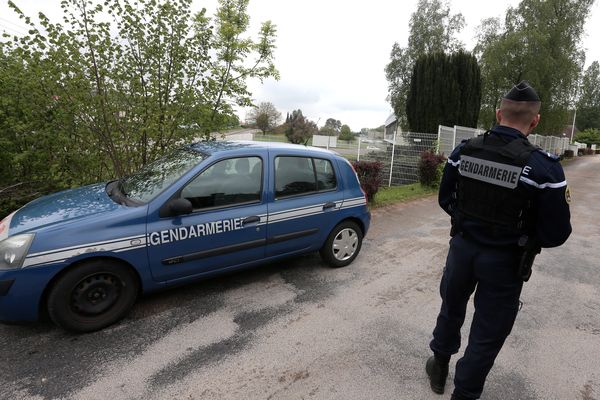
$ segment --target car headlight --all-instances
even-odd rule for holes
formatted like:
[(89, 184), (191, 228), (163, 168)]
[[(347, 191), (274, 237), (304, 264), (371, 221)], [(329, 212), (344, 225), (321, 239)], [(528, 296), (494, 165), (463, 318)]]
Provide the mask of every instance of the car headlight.
[(34, 234), (22, 234), (10, 237), (0, 242), (0, 270), (17, 269), (21, 267), (34, 237)]

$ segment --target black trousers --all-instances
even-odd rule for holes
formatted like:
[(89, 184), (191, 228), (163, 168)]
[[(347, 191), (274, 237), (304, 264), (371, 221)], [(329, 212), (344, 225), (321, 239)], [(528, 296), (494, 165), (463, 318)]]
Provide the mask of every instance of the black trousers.
[(463, 357), (457, 362), (455, 377), (455, 394), (474, 399), (480, 398), (486, 378), (497, 356), (512, 328), (519, 308), (519, 298), (523, 283), (517, 275), (518, 249), (495, 248), (480, 245), (457, 234), (450, 242), (450, 247), (440, 287), (442, 304), (430, 346), (433, 351), (448, 356), (457, 353), (461, 345), (460, 330), (464, 322), (467, 304), (471, 295), (475, 291), (474, 301), (475, 311), (470, 331), (468, 344)]

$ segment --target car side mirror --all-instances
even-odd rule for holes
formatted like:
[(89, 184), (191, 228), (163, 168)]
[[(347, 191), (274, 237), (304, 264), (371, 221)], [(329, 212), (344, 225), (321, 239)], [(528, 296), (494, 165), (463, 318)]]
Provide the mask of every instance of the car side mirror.
[(184, 198), (177, 198), (169, 200), (161, 209), (160, 212), (160, 216), (163, 217), (176, 216), (189, 214), (193, 212), (193, 208), (192, 203), (188, 200)]

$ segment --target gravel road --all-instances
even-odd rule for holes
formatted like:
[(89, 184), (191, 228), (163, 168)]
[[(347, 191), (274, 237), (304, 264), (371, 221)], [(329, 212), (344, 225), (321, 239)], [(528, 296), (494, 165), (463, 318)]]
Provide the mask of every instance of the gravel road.
[[(104, 331), (83, 335), (71, 335), (46, 323), (21, 326), (0, 325), (0, 399), (345, 399), (449, 399), (449, 393), (439, 397), (431, 393), (424, 370), (431, 333), (440, 303), (438, 286), (448, 246), (449, 220), (432, 197), (374, 211), (372, 226), (359, 257), (349, 268), (329, 269), (314, 254), (144, 297), (126, 320)], [(572, 161), (565, 169), (572, 193), (572, 221), (575, 232), (562, 248), (544, 250), (537, 260), (532, 278), (522, 292), (523, 309), (491, 373), (482, 400), (528, 399), (600, 399), (600, 156), (589, 156)]]

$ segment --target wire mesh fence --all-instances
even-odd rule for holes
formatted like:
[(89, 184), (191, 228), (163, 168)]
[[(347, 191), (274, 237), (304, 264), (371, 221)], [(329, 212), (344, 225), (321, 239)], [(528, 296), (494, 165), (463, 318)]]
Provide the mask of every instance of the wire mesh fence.
[[(449, 127), (440, 125), (437, 133), (394, 132), (386, 134), (382, 133), (380, 137), (358, 137), (351, 141), (335, 140), (316, 140), (312, 138), (305, 144), (323, 147), (335, 151), (349, 160), (378, 161), (383, 164), (384, 185), (389, 186), (396, 186), (419, 182), (419, 173), (418, 166), (422, 153), (427, 150), (432, 150), (442, 155), (449, 156), (454, 148), (463, 140), (472, 138), (484, 133), (483, 130), (459, 126)], [(562, 155), (569, 147), (569, 138), (540, 135), (529, 135), (529, 141), (533, 144), (552, 154)], [(262, 141), (288, 141), (284, 135), (264, 135), (260, 133), (253, 132), (253, 140)]]
[[(398, 132), (384, 135), (382, 139), (368, 139), (359, 141), (356, 151), (358, 160), (373, 161), (379, 161), (383, 163), (384, 182), (388, 186), (404, 185), (420, 181), (418, 167), (422, 152), (429, 150), (433, 150), (442, 155), (449, 156), (454, 148), (462, 141), (484, 134), (484, 130), (459, 126), (450, 127), (439, 126), (438, 134), (428, 133)], [(561, 155), (569, 148), (569, 139), (561, 137), (540, 135), (529, 135), (530, 142), (535, 145), (552, 154)]]
[[(438, 152), (441, 154), (450, 155), (451, 151), (463, 140), (475, 137), (484, 133), (484, 131), (480, 129), (456, 126), (452, 127), (448, 127), (440, 125), (438, 131)], [(532, 134), (527, 137), (531, 143), (541, 148), (546, 152), (561, 156), (569, 147), (569, 138), (545, 135)]]
[(440, 125), (438, 129), (438, 153), (449, 156), (455, 147), (464, 140), (475, 137), (484, 133), (484, 130), (460, 126), (449, 127)]
[(437, 134), (428, 133), (398, 132), (394, 135), (388, 135), (382, 140), (368, 139), (359, 141), (357, 152), (358, 159), (362, 161), (380, 161), (383, 165), (384, 184), (388, 186), (395, 186), (419, 182), (419, 176), (418, 167), (422, 152), (429, 150), (436, 150)]
[(564, 154), (565, 151), (568, 150), (570, 142), (569, 138), (565, 137), (547, 136), (534, 134), (528, 135), (528, 140), (533, 144), (540, 147), (551, 154), (560, 155)]
[(456, 139), (455, 138), (455, 129), (453, 128), (440, 125), (438, 129), (438, 150), (439, 154), (450, 155), (455, 146)]

